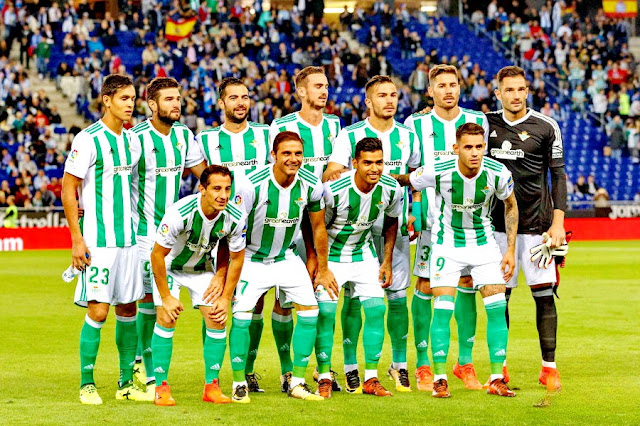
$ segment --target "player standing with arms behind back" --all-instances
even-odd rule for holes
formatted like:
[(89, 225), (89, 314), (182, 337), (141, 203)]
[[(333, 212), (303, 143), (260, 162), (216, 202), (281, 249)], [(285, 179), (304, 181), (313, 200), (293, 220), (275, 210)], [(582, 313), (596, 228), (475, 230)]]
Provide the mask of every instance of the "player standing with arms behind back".
[[(135, 89), (129, 76), (110, 75), (105, 78), (100, 92), (105, 111), (103, 118), (78, 134), (73, 141), (71, 151), (65, 165), (62, 200), (72, 239), (72, 265), (81, 272), (75, 292), (75, 303), (88, 309), (80, 336), (80, 357), (81, 377), (80, 400), (83, 404), (97, 405), (102, 403), (94, 382), (93, 374), (100, 342), (101, 329), (106, 321), (110, 305), (114, 306), (116, 314), (116, 344), (119, 352), (120, 378), (116, 399), (152, 401), (154, 395), (147, 394), (133, 383), (133, 366), (135, 362), (137, 340), (136, 323), (136, 301), (144, 296), (134, 230), (131, 198), (132, 168), (136, 161), (132, 148), (136, 142), (123, 127), (123, 123), (130, 120), (135, 104)], [(84, 210), (83, 218), (78, 220), (77, 193), (80, 201), (79, 207)]]
[[(515, 183), (515, 196), (521, 211), (516, 244), (516, 267), (522, 268), (536, 304), (536, 320), (542, 355), (542, 369), (538, 380), (551, 391), (559, 390), (561, 386), (555, 359), (557, 324), (557, 316), (553, 289), (556, 282), (555, 264), (552, 259), (548, 267), (541, 268), (530, 260), (530, 250), (546, 241), (543, 232), (549, 237), (552, 249), (565, 244), (564, 214), (567, 196), (563, 146), (560, 129), (556, 121), (540, 113), (527, 108), (528, 84), (523, 69), (510, 65), (497, 73), (498, 85), (495, 94), (502, 103), (503, 110), (487, 114), (490, 124), (489, 155), (502, 163), (512, 172)], [(496, 229), (496, 239), (504, 252), (506, 244), (505, 229), (502, 206), (498, 204), (494, 209), (493, 218)], [(512, 289), (517, 287), (518, 272), (507, 284), (507, 302)], [(551, 178), (551, 192), (548, 186), (549, 174)]]
[(134, 378), (139, 386), (153, 395), (155, 379), (153, 373), (153, 365), (151, 343), (156, 316), (152, 295), (152, 276), (150, 260), (151, 251), (153, 247), (156, 230), (167, 208), (178, 201), (180, 185), (184, 170), (189, 169), (198, 179), (205, 167), (204, 159), (195, 142), (192, 132), (178, 121), (181, 116), (181, 96), (179, 83), (174, 78), (154, 78), (146, 88), (147, 103), (152, 112), (152, 117), (138, 124), (131, 130), (132, 136), (138, 143), (133, 146), (139, 151), (139, 161), (132, 174), (132, 196), (136, 229), (136, 241), (140, 258), (140, 266), (145, 292), (144, 298), (139, 301), (137, 322), (138, 340), (138, 356)]
[[(483, 113), (458, 107), (460, 92), (458, 70), (452, 65), (436, 65), (430, 69), (428, 95), (434, 99), (434, 107), (428, 114), (416, 113), (407, 118), (404, 124), (415, 131), (420, 141), (421, 164), (432, 164), (437, 157), (441, 160), (457, 158), (452, 148), (456, 143), (456, 129), (466, 123), (475, 123), (481, 125), (485, 131), (484, 138), (486, 143), (488, 136), (488, 121)], [(416, 248), (413, 273), (418, 278), (411, 307), (413, 322), (417, 361), (415, 376), (419, 390), (431, 391), (433, 383), (428, 354), (429, 333), (432, 314), (429, 263), (432, 236), (431, 227), (437, 213), (434, 209), (435, 197), (435, 188), (426, 188), (421, 195), (421, 206), (412, 210), (421, 229)], [(454, 374), (463, 380), (467, 389), (482, 389), (472, 363), (472, 351), (475, 339), (476, 321), (476, 292), (473, 288), (471, 277), (464, 271), (459, 283), (454, 313), (458, 331), (459, 353), (458, 361), (454, 367)]]

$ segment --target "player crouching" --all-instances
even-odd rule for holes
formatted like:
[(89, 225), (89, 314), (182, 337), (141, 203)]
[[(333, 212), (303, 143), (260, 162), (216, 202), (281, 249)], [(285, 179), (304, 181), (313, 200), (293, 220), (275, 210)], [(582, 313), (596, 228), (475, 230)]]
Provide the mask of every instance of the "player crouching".
[[(205, 169), (201, 176), (198, 194), (183, 198), (168, 209), (158, 228), (155, 245), (151, 254), (151, 262), (154, 279), (153, 295), (157, 313), (157, 319), (152, 340), (154, 371), (157, 382), (162, 384), (156, 387), (155, 405), (175, 406), (167, 380), (173, 347), (173, 336), (177, 320), (184, 308), (179, 299), (180, 287), (186, 287), (189, 291), (193, 307), (200, 309), (206, 325), (206, 332), (203, 351), (205, 366), (205, 381), (203, 401), (218, 403), (228, 403), (232, 400), (221, 392), (218, 377), (226, 348), (226, 329), (227, 311), (244, 262), (245, 234), (245, 221), (243, 212), (228, 202), (233, 178), (227, 167), (212, 165)], [(219, 243), (219, 250), (229, 250), (229, 265), (218, 265), (217, 273), (212, 272), (212, 251)]]
[[(474, 287), (479, 288), (487, 314), (487, 339), (492, 373), (488, 393), (501, 396), (515, 396), (505, 382), (502, 370), (507, 348), (508, 330), (504, 316), (506, 308), (505, 283), (513, 276), (515, 259), (515, 244), (518, 220), (518, 211), (513, 189), (513, 179), (508, 169), (496, 161), (483, 157), (485, 146), (483, 137), (484, 129), (475, 123), (467, 123), (457, 129), (454, 151), (458, 158), (428, 164), (408, 175), (401, 175), (396, 177), (402, 185), (411, 185), (418, 191), (432, 186), (436, 191), (439, 214), (433, 228), (432, 251), (430, 262), (431, 286), (435, 300), (431, 330), (432, 352), (434, 368), (434, 382), (432, 396), (442, 398), (450, 397), (445, 367), (450, 339), (450, 322), (455, 304), (456, 288), (462, 271), (468, 269), (472, 278)], [(494, 195), (504, 201), (508, 247), (503, 258), (494, 237), (489, 213)]]

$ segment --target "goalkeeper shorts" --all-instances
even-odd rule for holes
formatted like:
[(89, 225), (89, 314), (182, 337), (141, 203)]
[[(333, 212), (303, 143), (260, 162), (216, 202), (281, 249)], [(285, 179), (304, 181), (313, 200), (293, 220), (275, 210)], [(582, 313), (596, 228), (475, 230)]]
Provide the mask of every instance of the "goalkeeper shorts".
[[(515, 271), (513, 277), (507, 284), (507, 288), (516, 288), (518, 284), (518, 277), (520, 269), (525, 273), (526, 284), (530, 286), (547, 283), (556, 283), (555, 259), (546, 269), (538, 267), (538, 261), (532, 263), (530, 249), (542, 243), (542, 236), (534, 234), (518, 234), (516, 239), (515, 262)], [(506, 233), (495, 232), (494, 235), (502, 253), (505, 254), (507, 247), (507, 240)]]

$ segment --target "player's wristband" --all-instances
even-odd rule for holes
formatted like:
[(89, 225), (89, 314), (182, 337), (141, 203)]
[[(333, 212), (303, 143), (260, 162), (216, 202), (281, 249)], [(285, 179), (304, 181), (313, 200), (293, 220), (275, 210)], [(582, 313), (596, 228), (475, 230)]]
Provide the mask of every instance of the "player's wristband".
[(414, 216), (415, 220), (413, 223), (414, 231), (418, 232), (422, 230), (421, 215), (422, 217), (421, 206), (421, 202), (415, 201), (413, 202), (412, 203), (412, 215)]

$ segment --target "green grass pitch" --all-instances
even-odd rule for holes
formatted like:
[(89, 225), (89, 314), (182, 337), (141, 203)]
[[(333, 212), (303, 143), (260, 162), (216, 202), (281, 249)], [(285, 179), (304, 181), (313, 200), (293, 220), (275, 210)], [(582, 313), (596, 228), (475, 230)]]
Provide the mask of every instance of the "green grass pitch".
[[(114, 330), (115, 319), (111, 313), (103, 332), (95, 379), (105, 404), (98, 407), (82, 406), (78, 400), (78, 338), (85, 311), (72, 304), (74, 285), (62, 282), (59, 276), (69, 263), (70, 256), (68, 251), (0, 253), (2, 297), (1, 301), (2, 331), (0, 335), (0, 424), (210, 424), (214, 422), (224, 424), (431, 424), (639, 424), (640, 377), (638, 373), (640, 302), (640, 242), (574, 242), (564, 271), (558, 299), (559, 329), (557, 360), (563, 383), (563, 393), (551, 397), (546, 408), (533, 407), (544, 397), (543, 388), (536, 383), (541, 364), (535, 323), (535, 307), (528, 289), (522, 286), (514, 292), (511, 301), (511, 330), (508, 356), (512, 386), (519, 388), (516, 398), (501, 398), (463, 389), (459, 380), (449, 373), (452, 399), (438, 400), (418, 391), (382, 399), (366, 395), (335, 394), (331, 400), (315, 403), (292, 400), (279, 392), (279, 366), (270, 326), (270, 309), (266, 309), (264, 333), (256, 367), (267, 393), (254, 396), (250, 405), (215, 405), (201, 401), (203, 370), (200, 318), (198, 311), (187, 310), (182, 315), (176, 332), (170, 379), (177, 407), (161, 408), (145, 403), (114, 401), (118, 374)], [(474, 362), (481, 381), (487, 380), (489, 372), (485, 334), (485, 314), (478, 299), (479, 324), (474, 355)], [(387, 335), (380, 370), (382, 383), (392, 387), (385, 373), (390, 361), (390, 343)], [(334, 370), (342, 372), (342, 353), (338, 320), (335, 341)], [(231, 373), (228, 353), (221, 374), (223, 390), (230, 395)], [(408, 340), (410, 373), (414, 372), (415, 352), (411, 333)], [(456, 356), (455, 327), (452, 323), (452, 341), (448, 369), (452, 367)], [(274, 297), (271, 291), (265, 306), (271, 306)], [(315, 361), (312, 356), (308, 377), (309, 382)], [(189, 303), (187, 295), (183, 292), (185, 306)]]

